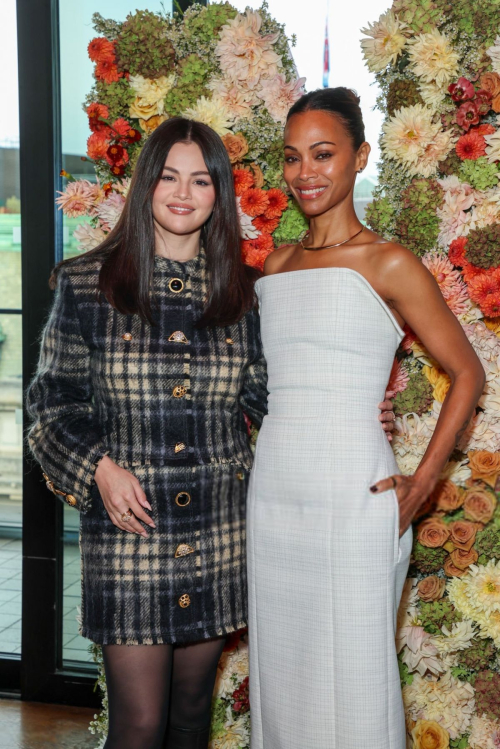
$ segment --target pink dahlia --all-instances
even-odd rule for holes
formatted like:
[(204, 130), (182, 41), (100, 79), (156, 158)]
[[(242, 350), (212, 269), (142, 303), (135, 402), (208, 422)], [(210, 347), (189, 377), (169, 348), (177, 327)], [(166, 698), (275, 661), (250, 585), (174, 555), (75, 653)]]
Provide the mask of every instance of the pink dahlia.
[(261, 90), (259, 94), (263, 101), (270, 115), (278, 122), (285, 124), (287, 114), (292, 105), (304, 94), (304, 88), (305, 78), (301, 78), (287, 82), (284, 75), (280, 74), (269, 80), (263, 80)]
[(87, 180), (70, 181), (63, 193), (59, 191), (60, 197), (56, 198), (56, 202), (65, 215), (69, 217), (76, 217), (88, 214), (93, 207), (95, 194), (95, 187)]
[(395, 358), (391, 371), (387, 390), (396, 393), (403, 392), (407, 387), (409, 380), (409, 374), (401, 365), (397, 358)]
[(478, 109), (474, 101), (467, 101), (460, 106), (457, 112), (457, 123), (464, 129), (468, 131), (471, 126), (478, 124), (480, 118)]
[(100, 220), (100, 224), (103, 230), (108, 231), (112, 230), (115, 226), (123, 210), (125, 203), (125, 198), (117, 192), (112, 192), (108, 197), (96, 207), (95, 212)]
[(454, 102), (461, 102), (472, 99), (474, 97), (475, 91), (473, 84), (469, 80), (464, 77), (460, 77), (457, 83), (451, 84), (448, 89)]

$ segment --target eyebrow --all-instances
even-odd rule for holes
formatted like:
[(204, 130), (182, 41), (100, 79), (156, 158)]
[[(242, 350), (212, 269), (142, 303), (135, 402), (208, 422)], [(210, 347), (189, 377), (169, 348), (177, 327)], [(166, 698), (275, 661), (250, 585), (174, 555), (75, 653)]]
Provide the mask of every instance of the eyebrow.
[[(313, 144), (309, 147), (310, 149), (311, 150), (320, 145), (324, 144), (328, 144), (336, 146), (337, 145), (333, 142), (327, 141), (321, 141)], [(290, 145), (286, 145), (284, 146), (285, 150), (287, 148), (296, 151), (298, 151), (298, 149)]]
[[(208, 171), (196, 171), (191, 173), (191, 176), (196, 176), (205, 175), (210, 176)], [(167, 166), (163, 166), (163, 171), (167, 170), (175, 173), (177, 174), (181, 173), (177, 169)]]

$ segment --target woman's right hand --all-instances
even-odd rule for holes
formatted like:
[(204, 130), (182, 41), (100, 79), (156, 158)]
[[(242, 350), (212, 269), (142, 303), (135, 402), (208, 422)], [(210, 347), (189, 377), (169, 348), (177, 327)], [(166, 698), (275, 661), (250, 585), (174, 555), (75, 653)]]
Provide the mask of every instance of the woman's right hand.
[[(108, 456), (104, 456), (100, 461), (95, 472), (95, 480), (108, 515), (115, 526), (126, 532), (135, 533), (147, 538), (149, 536), (139, 522), (141, 520), (152, 529), (156, 527), (153, 521), (142, 508), (152, 509), (136, 477), (112, 461)], [(130, 520), (124, 522), (121, 516), (131, 512)]]

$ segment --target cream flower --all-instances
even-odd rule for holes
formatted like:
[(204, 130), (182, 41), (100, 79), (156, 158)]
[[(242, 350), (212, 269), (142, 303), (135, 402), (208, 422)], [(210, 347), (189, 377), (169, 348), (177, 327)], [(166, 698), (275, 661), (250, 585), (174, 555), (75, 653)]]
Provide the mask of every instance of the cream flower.
[(471, 450), (487, 450), (491, 452), (500, 451), (500, 415), (496, 413), (488, 411), (478, 413), (472, 420), (459, 445), (459, 449), (463, 452), (467, 452)]
[(474, 222), (476, 228), (483, 228), (494, 223), (498, 222), (500, 211), (500, 189), (493, 189), (478, 193), (473, 211), (472, 221)]
[(409, 50), (409, 55), (414, 74), (427, 83), (436, 83), (439, 87), (447, 85), (458, 73), (458, 65), (459, 55), (452, 47), (447, 37), (442, 35), (436, 27), (430, 32), (418, 35), (411, 44)]
[(495, 733), (500, 731), (500, 725), (497, 721), (491, 720), (486, 717), (480, 717), (476, 714), (472, 719), (470, 727), (470, 735), (468, 738), (468, 742), (470, 749), (498, 749), (498, 743), (494, 742), (494, 738)]
[(419, 600), (417, 586), (418, 582), (418, 578), (407, 578), (404, 585), (397, 616), (397, 630), (417, 624), (418, 624), (418, 613), (417, 604)]
[(236, 84), (230, 80), (221, 78), (212, 80), (207, 87), (214, 92), (214, 97), (221, 101), (224, 106), (230, 114), (236, 120), (249, 117), (253, 106), (260, 103), (255, 91), (248, 89)]
[(221, 136), (231, 132), (230, 128), (234, 122), (234, 119), (221, 101), (215, 97), (212, 99), (202, 96), (194, 105), (183, 112), (184, 117), (204, 123), (210, 127)]
[(487, 144), (486, 151), (486, 155), (489, 162), (492, 163), (500, 161), (500, 115), (496, 117), (498, 128), (495, 133), (488, 135), (484, 136)]
[(301, 78), (287, 82), (284, 75), (280, 74), (271, 79), (262, 81), (261, 91), (259, 93), (270, 115), (278, 122), (285, 124), (288, 112), (291, 107), (304, 93), (304, 88), (305, 78)]
[(261, 35), (262, 18), (258, 12), (247, 10), (244, 14), (240, 14), (223, 26), (220, 34), (220, 38), (215, 51), (219, 59), (221, 68), (225, 76), (235, 81), (244, 81), (248, 89), (256, 86), (262, 78), (272, 78), (277, 74), (281, 61), (279, 56), (273, 49), (273, 44), (277, 41), (279, 33)]
[(452, 578), (447, 587), (450, 600), (459, 612), (479, 625), (481, 637), (491, 637), (494, 641), (496, 646), (500, 648), (500, 562), (492, 559), (485, 565), (470, 565), (466, 574), (459, 578)]
[(410, 673), (417, 672), (423, 676), (427, 673), (431, 673), (437, 676), (445, 672), (445, 668), (439, 657), (439, 652), (434, 642), (434, 638), (424, 630), (423, 626), (409, 626), (398, 631), (398, 651), (403, 651), (401, 657), (402, 661), (406, 664)]
[(453, 146), (456, 139), (451, 130), (437, 133), (432, 141), (424, 148), (423, 153), (416, 164), (409, 165), (408, 172), (412, 175), (421, 175), (425, 177), (430, 177), (435, 173), (441, 161), (445, 159)]
[(390, 10), (380, 16), (378, 21), (361, 30), (362, 34), (372, 38), (360, 40), (366, 64), (371, 72), (379, 72), (383, 70), (390, 64), (394, 64), (402, 51), (407, 41), (405, 34), (409, 31), (408, 26), (402, 22)]
[(472, 187), (466, 183), (461, 183), (455, 175), (438, 181), (445, 191), (443, 204), (436, 211), (437, 215), (441, 220), (440, 232), (438, 236), (438, 243), (447, 250), (451, 241), (462, 236), (467, 236), (474, 227), (471, 214), (469, 210), (473, 205), (476, 199), (476, 194)]
[(435, 420), (431, 418), (424, 419), (415, 414), (410, 413), (403, 416), (402, 419), (396, 419), (395, 426), (396, 430), (393, 437), (393, 448), (398, 465), (401, 471), (406, 474), (413, 473), (417, 468), (431, 438), (435, 424)]
[(156, 79), (148, 79), (140, 75), (130, 76), (129, 81), (131, 87), (135, 92), (137, 97), (140, 101), (141, 105), (146, 106), (153, 105), (161, 102), (157, 114), (162, 114), (164, 110), (163, 101), (168, 92), (172, 89), (175, 81), (175, 73), (168, 76), (162, 76)]
[(433, 81), (428, 82), (421, 80), (419, 83), (419, 91), (426, 105), (436, 109), (441, 105), (447, 94), (447, 85), (440, 85)]
[(411, 685), (406, 685), (403, 690), (403, 697), (407, 712), (412, 720), (422, 719), (435, 721), (448, 731), (452, 739), (457, 738), (468, 729), (475, 706), (473, 687), (468, 683), (461, 682), (453, 677), (450, 671), (448, 671), (438, 679), (431, 677), (422, 677), (419, 673), (415, 674)]
[(474, 323), (480, 320), (484, 317), (484, 314), (478, 305), (473, 302), (469, 298), (465, 305), (464, 311), (458, 314), (457, 316), (461, 324), (464, 325)]
[(259, 236), (261, 232), (256, 229), (252, 222), (252, 218), (243, 212), (241, 208), (241, 197), (237, 197), (237, 206), (239, 218), (240, 226), (240, 235), (243, 239), (247, 240), (251, 239), (255, 239)]
[(434, 638), (434, 643), (440, 654), (446, 654), (466, 649), (471, 647), (471, 641), (476, 634), (474, 621), (467, 619), (460, 622), (454, 622), (450, 631), (444, 624), (441, 630), (442, 633)]
[(112, 192), (103, 202), (98, 205), (95, 211), (100, 220), (102, 228), (108, 231), (112, 230), (115, 226), (123, 210), (125, 203), (125, 198), (118, 193)]
[(449, 461), (446, 465), (441, 474), (440, 478), (446, 478), (463, 487), (471, 476), (471, 470), (468, 464), (469, 463), (468, 458), (461, 461)]
[(486, 50), (486, 54), (491, 58), (493, 71), (500, 74), (500, 35), (497, 35), (494, 44)]
[(73, 237), (77, 240), (79, 250), (84, 251), (88, 251), (93, 249), (103, 242), (106, 236), (106, 235), (102, 228), (92, 226), (87, 222), (76, 227), (73, 233)]
[(231, 708), (229, 705), (226, 714), (227, 719), (225, 725), (225, 730), (224, 735), (212, 741), (209, 746), (210, 749), (238, 749), (242, 747), (248, 746), (250, 738), (249, 725), (249, 719), (247, 715), (239, 716), (236, 719), (232, 717)]
[(398, 110), (383, 126), (382, 147), (388, 157), (402, 162), (406, 165), (415, 165), (423, 156), (427, 147), (441, 130), (441, 125), (432, 122), (433, 114), (431, 110), (419, 104)]

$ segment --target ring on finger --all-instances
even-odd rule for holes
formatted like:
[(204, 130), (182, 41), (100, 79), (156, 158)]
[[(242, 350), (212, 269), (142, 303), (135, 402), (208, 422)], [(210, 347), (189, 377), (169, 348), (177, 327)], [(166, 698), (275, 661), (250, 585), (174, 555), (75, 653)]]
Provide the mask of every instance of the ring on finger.
[(392, 482), (392, 488), (395, 489), (396, 489), (397, 486), (397, 482), (396, 477), (392, 476), (391, 478)]
[(132, 513), (130, 509), (129, 510), (121, 515), (121, 518), (122, 522), (126, 523), (130, 521), (132, 517)]

